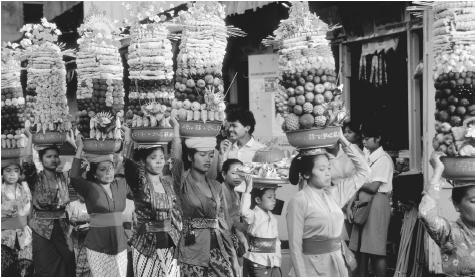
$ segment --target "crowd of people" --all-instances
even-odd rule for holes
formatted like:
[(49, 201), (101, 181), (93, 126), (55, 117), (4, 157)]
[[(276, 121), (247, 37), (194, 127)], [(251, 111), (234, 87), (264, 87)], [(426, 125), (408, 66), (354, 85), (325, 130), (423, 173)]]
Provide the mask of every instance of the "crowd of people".
[[(292, 268), (290, 273), (281, 273), (281, 245), (277, 218), (272, 212), (276, 205), (276, 186), (255, 186), (251, 176), (238, 174), (238, 167), (251, 161), (256, 151), (265, 147), (252, 136), (256, 122), (250, 110), (229, 113), (223, 133), (216, 138), (180, 138), (178, 120), (171, 118), (175, 136), (170, 145), (133, 145), (129, 128), (123, 127), (125, 138), (120, 153), (112, 155), (93, 155), (84, 153), (81, 138), (68, 135), (66, 140), (77, 149), (70, 171), (59, 172), (59, 150), (56, 146), (36, 147), (43, 170), (38, 171), (32, 159), (33, 149), (31, 132), (25, 132), (29, 141), (20, 159), (2, 159), (2, 276), (192, 276), (243, 276), (260, 277), (299, 276), (369, 276), (368, 265), (376, 276), (386, 276), (386, 244), (391, 212), (390, 197), (392, 191), (393, 161), (382, 147), (382, 135), (377, 125), (345, 123), (336, 146), (301, 151), (293, 158), (289, 172), (289, 182), (301, 189), (288, 201), (286, 219)], [(420, 206), (420, 215), (430, 235), (442, 248), (443, 271), (451, 275), (474, 275), (474, 181), (456, 185), (451, 198), (461, 217), (454, 223), (438, 216), (436, 204), (443, 166), (438, 157), (442, 154), (434, 153), (431, 163), (435, 171)]]

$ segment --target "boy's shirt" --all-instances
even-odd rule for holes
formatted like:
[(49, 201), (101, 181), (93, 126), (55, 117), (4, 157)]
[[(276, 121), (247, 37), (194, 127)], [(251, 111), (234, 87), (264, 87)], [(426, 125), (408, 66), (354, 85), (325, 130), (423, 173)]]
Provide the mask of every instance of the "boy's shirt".
[(274, 253), (263, 253), (247, 252), (243, 257), (251, 261), (265, 266), (276, 267), (280, 267), (281, 263), (281, 244), (278, 233), (278, 225), (276, 217), (271, 212), (267, 212), (257, 206), (253, 209), (250, 209), (251, 202), (251, 198), (250, 194), (245, 192), (243, 195), (241, 205), (241, 214), (245, 221), (249, 224), (248, 229), (248, 235), (253, 237), (264, 238), (276, 238), (276, 248)]

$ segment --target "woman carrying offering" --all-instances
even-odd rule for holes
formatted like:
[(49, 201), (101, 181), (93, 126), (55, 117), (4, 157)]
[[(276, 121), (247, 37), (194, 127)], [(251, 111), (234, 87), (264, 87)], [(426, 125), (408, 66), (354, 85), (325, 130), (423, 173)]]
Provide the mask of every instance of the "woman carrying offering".
[[(252, 277), (282, 277), (280, 268), (281, 262), (281, 243), (278, 236), (277, 218), (271, 212), (274, 208), (276, 204), (276, 187), (261, 187), (253, 188), (252, 176), (245, 176), (246, 184), (246, 190), (242, 196), (240, 212), (244, 219), (248, 223), (249, 251), (244, 256), (245, 260), (244, 265), (247, 269), (247, 273)], [(253, 197), (255, 205), (253, 209), (250, 208), (252, 199)]]
[[(27, 157), (24, 166), (25, 179), (32, 190), (32, 202), (33, 208), (29, 225), (33, 232), (33, 259), (35, 272), (35, 276), (75, 276), (75, 259), (73, 249), (73, 244), (70, 235), (70, 228), (65, 210), (66, 205), (69, 203), (69, 192), (68, 188), (69, 180), (68, 172), (56, 172), (60, 164), (59, 151), (56, 146), (47, 146), (38, 151), (40, 161), (44, 169), (37, 173), (31, 154)], [(32, 136), (27, 126), (25, 127), (29, 142), (26, 147), (31, 149), (31, 140)], [(68, 135), (66, 140), (74, 145), (72, 137)]]
[[(165, 145), (159, 145), (137, 150), (138, 163), (126, 158), (125, 163), (125, 176), (133, 192), (137, 225), (130, 241), (133, 254), (133, 270), (135, 276), (144, 277), (176, 277), (180, 276), (179, 268), (177, 263), (176, 248), (178, 244), (182, 227), (181, 215), (173, 185), (173, 178), (169, 175), (164, 175), (164, 167), (166, 163), (164, 149)], [(130, 130), (126, 129), (126, 140), (131, 141)], [(178, 129), (175, 133), (178, 137)]]
[(184, 225), (179, 247), (180, 274), (187, 277), (194, 276), (204, 277), (209, 276), (235, 276), (239, 273), (238, 264), (229, 229), (225, 219), (224, 197), (221, 184), (214, 180), (209, 179), (206, 175), (212, 163), (216, 139), (194, 137), (185, 140), (186, 151), (184, 153), (185, 172), (183, 167), (182, 160), (178, 159), (182, 155), (182, 151), (178, 129), (178, 122), (174, 119), (170, 119), (175, 131), (173, 155), (174, 159), (174, 166), (172, 170), (177, 194), (180, 198), (180, 203), (182, 208)]
[[(2, 197), (1, 210), (2, 211), (1, 232), (2, 237), (1, 242), (2, 277), (21, 276), (33, 276), (32, 247), (32, 232), (30, 228), (27, 224), (27, 218), (30, 214), (32, 197), (28, 186), (26, 182), (20, 179), (22, 172), (20, 165), (20, 159), (2, 159), (2, 180), (1, 193)], [(31, 143), (29, 148), (31, 152)]]
[(425, 192), (419, 207), (419, 214), (431, 238), (438, 244), (441, 249), (442, 266), (443, 272), (446, 276), (457, 276), (474, 277), (475, 273), (475, 258), (474, 254), (475, 248), (475, 212), (474, 207), (475, 193), (474, 180), (468, 181), (459, 181), (455, 182), (451, 197), (456, 210), (459, 214), (459, 218), (455, 221), (450, 221), (438, 215), (438, 210), (437, 203), (439, 199), (439, 193), (441, 181), (441, 177), (444, 170), (444, 165), (439, 158), (444, 154), (437, 152), (432, 154), (430, 161), (434, 171), (429, 183), (426, 187)]
[(341, 243), (341, 237), (344, 221), (344, 215), (341, 208), (347, 201), (366, 181), (370, 174), (370, 170), (365, 160), (360, 154), (359, 150), (348, 141), (340, 131), (339, 141), (344, 151), (354, 164), (356, 171), (353, 176), (340, 180), (336, 183), (331, 182), (331, 169), (327, 153), (321, 149), (315, 149), (304, 151), (292, 161), (289, 178), (292, 184), (298, 184), (301, 177), (304, 181), (304, 188), (291, 199), (287, 209), (287, 223), (290, 249), (294, 276), (349, 276), (347, 267), (351, 268), (351, 263), (345, 245)]
[(87, 155), (87, 159), (89, 163), (89, 170), (86, 174), (87, 178), (85, 180), (81, 175), (81, 162), (80, 158), (83, 150), (82, 140), (78, 140), (78, 146), (71, 170), (71, 184), (80, 195), (84, 197), (86, 206), (90, 219), (90, 229), (85, 240), (88, 261), (93, 277), (110, 276), (125, 277), (127, 269), (127, 240), (123, 225), (122, 213), (126, 207), (126, 199), (128, 191), (127, 185), (124, 179), (119, 177), (115, 178), (114, 171), (113, 155)]

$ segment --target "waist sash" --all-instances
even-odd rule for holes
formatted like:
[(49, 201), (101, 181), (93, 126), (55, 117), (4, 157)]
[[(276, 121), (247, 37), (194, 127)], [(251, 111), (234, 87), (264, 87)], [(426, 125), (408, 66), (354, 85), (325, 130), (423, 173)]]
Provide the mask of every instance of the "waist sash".
[(171, 229), (172, 223), (170, 219), (165, 219), (167, 220), (160, 221), (156, 221), (145, 223), (141, 226), (140, 231), (141, 232), (150, 233), (167, 232), (171, 231)]
[(58, 219), (67, 218), (67, 216), (65, 210), (51, 211), (45, 211), (35, 210), (34, 213), (35, 213), (35, 217), (39, 219)]
[(249, 235), (249, 240), (250, 252), (259, 253), (275, 253), (276, 251), (276, 238), (264, 238), (256, 237)]
[(27, 216), (18, 216), (14, 217), (7, 217), (1, 218), (1, 230), (10, 230), (23, 229), (27, 224)]
[(335, 239), (319, 240), (312, 238), (306, 238), (308, 239), (303, 239), (302, 246), (304, 255), (316, 255), (330, 253), (339, 250), (341, 247), (341, 239), (339, 238)]
[(114, 212), (110, 213), (94, 213), (89, 215), (90, 217), (90, 227), (106, 227), (123, 226), (122, 212)]
[(219, 224), (218, 219), (214, 218), (213, 219), (201, 218), (194, 218), (192, 219), (186, 219), (185, 222), (193, 229), (217, 229), (219, 228)]

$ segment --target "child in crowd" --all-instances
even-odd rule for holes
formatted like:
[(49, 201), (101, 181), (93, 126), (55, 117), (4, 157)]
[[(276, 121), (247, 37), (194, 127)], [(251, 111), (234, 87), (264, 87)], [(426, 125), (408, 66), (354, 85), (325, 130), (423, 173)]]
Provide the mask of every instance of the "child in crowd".
[[(245, 221), (249, 224), (248, 230), (249, 250), (244, 256), (244, 267), (249, 276), (254, 277), (281, 277), (281, 272), (280, 268), (281, 262), (281, 252), (280, 241), (278, 235), (277, 219), (271, 212), (274, 208), (276, 204), (276, 186), (261, 186), (254, 189), (251, 175), (245, 176), (246, 186), (246, 190), (243, 194), (241, 202), (241, 214)], [(253, 210), (250, 208), (251, 204), (253, 198), (254, 206)]]
[(244, 234), (247, 229), (246, 223), (242, 223), (240, 215), (240, 204), (241, 194), (233, 190), (243, 182), (242, 177), (237, 172), (238, 168), (244, 164), (239, 159), (229, 159), (224, 162), (222, 169), (221, 178), (223, 187), (223, 191), (226, 209), (225, 214), (228, 226), (231, 230), (233, 242), (238, 256), (238, 261), (241, 266), (243, 265), (243, 255), (245, 254), (247, 247), (247, 241)]

